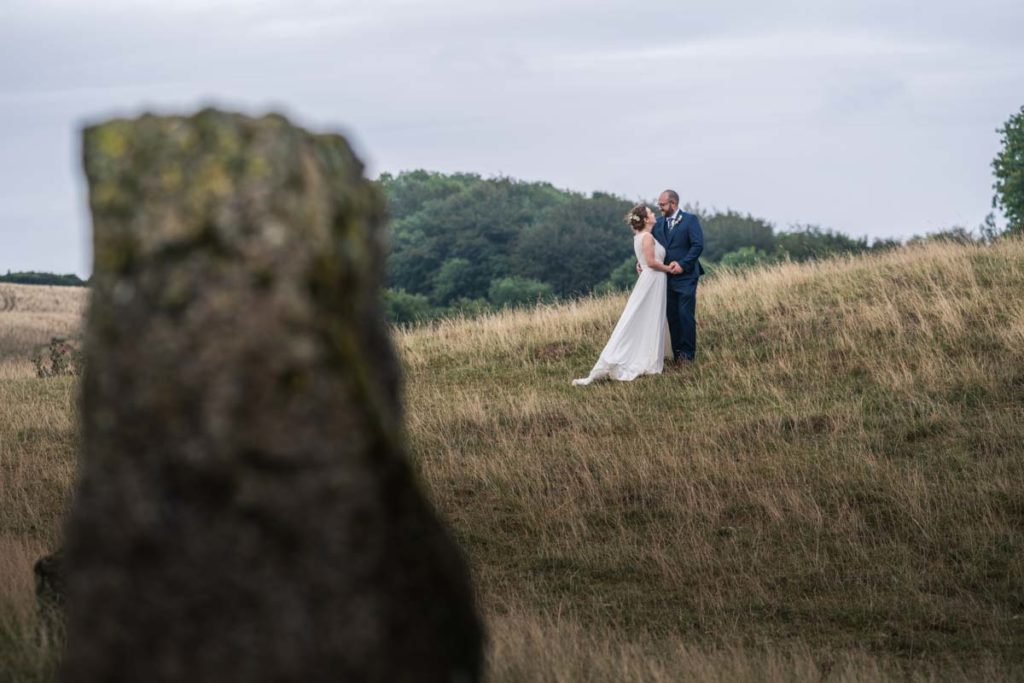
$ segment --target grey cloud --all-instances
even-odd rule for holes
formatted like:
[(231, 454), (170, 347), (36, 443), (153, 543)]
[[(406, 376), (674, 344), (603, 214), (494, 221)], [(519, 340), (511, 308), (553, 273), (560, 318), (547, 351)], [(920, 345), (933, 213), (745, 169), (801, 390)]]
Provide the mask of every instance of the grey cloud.
[(1024, 21), (1024, 5), (996, 0), (970, 5), (941, 0), (923, 9), (916, 2), (732, 2), (698, 5), (664, 1), (570, 2), (476, 0), (344, 2), (166, 2), (116, 0), (99, 7), (83, 1), (11, 0), (0, 15), (0, 268), (88, 269), (87, 231), (77, 159), (77, 129), (85, 119), (150, 109), (175, 112), (214, 102), (254, 112), (280, 108), (310, 126), (349, 132), (375, 172), (417, 168), (502, 173), (585, 191), (604, 190), (640, 198), (673, 184), (704, 205), (747, 210), (784, 226), (797, 221), (821, 223), (856, 235), (903, 236), (956, 223), (977, 224), (990, 208), (990, 163), (998, 142), (994, 129), (1022, 104), (1024, 69), (1017, 29)]

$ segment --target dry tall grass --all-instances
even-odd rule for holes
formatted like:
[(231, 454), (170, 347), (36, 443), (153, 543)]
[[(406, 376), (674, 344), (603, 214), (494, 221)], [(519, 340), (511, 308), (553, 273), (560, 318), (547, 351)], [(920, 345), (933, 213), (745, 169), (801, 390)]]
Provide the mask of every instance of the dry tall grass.
[(822, 681), (875, 683), (886, 680), (925, 681), (988, 681), (1011, 680), (1016, 676), (1013, 665), (985, 655), (970, 662), (948, 660), (907, 662), (894, 656), (874, 654), (861, 650), (813, 650), (803, 643), (765, 642), (753, 645), (699, 645), (674, 635), (657, 640), (630, 638), (594, 625), (584, 627), (574, 621), (517, 614), (491, 616), (490, 680), (499, 681), (535, 681), (551, 683), (647, 681), (653, 683), (696, 681), (704, 683), (769, 683), (799, 681)]
[[(699, 363), (688, 371), (582, 388), (568, 384), (591, 368), (625, 300), (619, 296), (400, 331), (395, 335), (407, 369), (407, 431), (420, 475), (468, 553), (491, 630), (490, 671), (495, 681), (652, 680), (1013, 680), (1024, 673), (1024, 241), (1007, 241), (991, 247), (931, 245), (864, 258), (723, 275), (702, 285), (699, 295)], [(31, 562), (55, 543), (73, 475), (75, 383), (69, 378), (37, 379), (19, 371), (0, 377), (0, 667), (12, 680), (43, 681), (51, 674), (56, 653), (36, 636), (31, 593)], [(74, 326), (40, 331), (39, 341)], [(4, 339), (24, 339), (29, 332), (9, 330)]]
[(35, 560), (58, 545), (61, 521), (67, 507), (74, 476), (74, 459), (76, 435), (75, 382), (69, 377), (41, 379), (31, 378), (0, 378), (0, 681), (47, 681), (52, 679), (57, 657), (51, 642), (41, 631), (34, 599), (32, 569)]
[(38, 347), (49, 342), (52, 337), (73, 335), (79, 331), (87, 294), (86, 288), (27, 285), (0, 283), (0, 380), (33, 375), (33, 367), (29, 359), (32, 352)]
[[(450, 321), (399, 333), (398, 342), (408, 367), (409, 433), (421, 474), (472, 558), (482, 598), (490, 614), (526, 613), (541, 630), (552, 612), (583, 634), (610, 628), (623, 641), (730, 647), (769, 642), (821, 652), (861, 652), (893, 658), (915, 671), (947, 658), (969, 666), (1020, 667), (1024, 660), (1024, 242), (1010, 241), (989, 248), (935, 244), (874, 257), (781, 267), (719, 277), (699, 291), (699, 361), (694, 368), (628, 383), (579, 388), (568, 385), (593, 364), (624, 302), (623, 296), (469, 321)], [(532, 641), (561, 652), (586, 651), (555, 636)], [(528, 662), (561, 659), (555, 652), (531, 655)]]
[(88, 291), (83, 288), (24, 285), (0, 283), (0, 680), (23, 681), (44, 681), (52, 679), (56, 661), (53, 644), (40, 629), (33, 593), (32, 565), (38, 557), (57, 546), (61, 519), (66, 508), (74, 476), (74, 458), (76, 435), (75, 382), (68, 378), (37, 379), (29, 356), (53, 337), (78, 334)]

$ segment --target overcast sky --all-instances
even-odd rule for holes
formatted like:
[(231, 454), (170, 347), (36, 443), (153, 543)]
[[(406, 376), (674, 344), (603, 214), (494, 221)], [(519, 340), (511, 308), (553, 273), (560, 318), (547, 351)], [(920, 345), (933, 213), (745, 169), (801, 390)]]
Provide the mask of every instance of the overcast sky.
[(780, 229), (809, 222), (857, 236), (904, 237), (958, 224), (974, 228), (992, 208), (991, 160), (1000, 148), (996, 129), (1024, 105), (1024, 3), (1019, 0), (934, 0), (930, 3), (871, 0), (784, 2), (746, 0), (688, 3), (653, 0), (360, 0), (0, 0), (0, 273), (8, 269), (90, 273), (89, 223), (79, 159), (79, 129), (83, 122), (148, 110), (181, 113), (212, 103), (253, 113), (277, 110), (314, 129), (343, 131), (368, 163), (371, 175), (420, 168), (542, 180), (579, 192), (606, 191), (632, 198), (650, 198), (666, 187), (677, 188), (684, 200), (710, 208), (731, 208), (767, 219)]

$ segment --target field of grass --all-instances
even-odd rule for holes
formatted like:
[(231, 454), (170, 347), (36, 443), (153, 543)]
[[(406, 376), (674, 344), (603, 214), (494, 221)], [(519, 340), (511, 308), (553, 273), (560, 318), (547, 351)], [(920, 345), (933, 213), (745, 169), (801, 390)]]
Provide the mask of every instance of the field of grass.
[(78, 332), (87, 296), (87, 289), (74, 287), (41, 286), (0, 283), (0, 380), (31, 374), (32, 365), (29, 359), (34, 350), (47, 343), (55, 336), (65, 336)]
[[(489, 662), (492, 680), (720, 680), (1017, 680), (1024, 674), (1024, 242), (1016, 240), (985, 247), (933, 244), (868, 257), (719, 275), (699, 289), (699, 362), (692, 368), (629, 382), (572, 388), (570, 380), (588, 373), (625, 301), (619, 296), (397, 331), (396, 342), (405, 363), (408, 438), (419, 475), (470, 558), (490, 633)], [(30, 572), (32, 559), (55, 544), (73, 473), (75, 383), (65, 378), (38, 379), (12, 365), (0, 382), (0, 665), (24, 680), (46, 680), (54, 649), (34, 638)]]

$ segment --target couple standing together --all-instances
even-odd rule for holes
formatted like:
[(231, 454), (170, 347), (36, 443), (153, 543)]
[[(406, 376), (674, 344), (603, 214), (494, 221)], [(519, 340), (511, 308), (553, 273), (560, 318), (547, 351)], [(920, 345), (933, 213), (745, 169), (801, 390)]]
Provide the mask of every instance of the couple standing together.
[(703, 232), (697, 216), (680, 210), (678, 193), (668, 189), (659, 195), (658, 204), (661, 216), (644, 204), (636, 205), (625, 218), (634, 232), (634, 248), (639, 276), (623, 312), (597, 362), (587, 378), (573, 380), (573, 385), (586, 385), (598, 379), (632, 380), (641, 375), (662, 373), (666, 356), (678, 364), (693, 362), (696, 349), (696, 326), (695, 315), (696, 293), (700, 275), (704, 272), (698, 258), (703, 249)]

